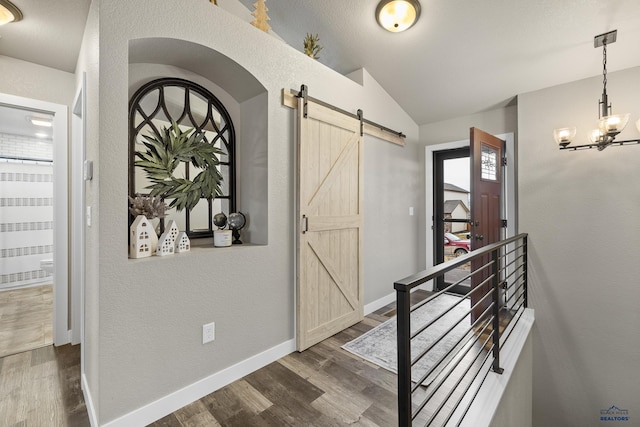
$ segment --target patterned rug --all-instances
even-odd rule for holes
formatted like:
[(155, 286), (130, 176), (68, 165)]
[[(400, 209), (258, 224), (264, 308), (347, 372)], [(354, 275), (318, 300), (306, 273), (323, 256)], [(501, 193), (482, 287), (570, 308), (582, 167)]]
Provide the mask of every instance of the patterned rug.
[[(461, 302), (448, 313), (413, 339), (411, 347), (412, 357), (416, 357), (420, 352), (427, 348), (465, 315), (470, 309), (470, 301), (455, 295), (443, 294), (428, 303), (415, 310), (411, 314), (411, 329), (412, 333), (439, 315), (458, 302)], [(346, 344), (342, 348), (390, 371), (397, 373), (397, 337), (396, 315), (394, 317)], [(466, 315), (466, 319), (461, 321), (452, 331), (412, 367), (412, 381), (416, 382), (440, 360), (466, 333), (470, 326), (470, 316)], [(427, 386), (447, 363), (442, 363), (422, 384)], [(457, 351), (453, 351), (445, 360), (450, 360)]]

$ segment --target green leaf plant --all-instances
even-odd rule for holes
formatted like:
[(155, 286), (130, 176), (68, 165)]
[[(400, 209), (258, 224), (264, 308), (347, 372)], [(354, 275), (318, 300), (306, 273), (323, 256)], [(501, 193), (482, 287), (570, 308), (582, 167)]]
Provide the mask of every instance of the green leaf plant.
[[(198, 132), (193, 129), (182, 131), (176, 122), (172, 122), (171, 127), (162, 129), (160, 137), (144, 135), (142, 142), (147, 150), (136, 152), (135, 166), (143, 169), (152, 184), (146, 187), (150, 192), (150, 197), (160, 197), (164, 199), (172, 199), (169, 207), (175, 207), (177, 211), (193, 209), (202, 198), (210, 200), (222, 194), (220, 186), (223, 178), (217, 167), (219, 160), (217, 156), (224, 153), (212, 144), (206, 141), (204, 132)], [(200, 170), (192, 180), (174, 176), (175, 169), (183, 162), (190, 163), (196, 170)]]
[(323, 48), (323, 46), (319, 45), (319, 38), (318, 34), (314, 35), (307, 33), (303, 43), (304, 49), (305, 54), (310, 57), (314, 59), (319, 59), (319, 53)]

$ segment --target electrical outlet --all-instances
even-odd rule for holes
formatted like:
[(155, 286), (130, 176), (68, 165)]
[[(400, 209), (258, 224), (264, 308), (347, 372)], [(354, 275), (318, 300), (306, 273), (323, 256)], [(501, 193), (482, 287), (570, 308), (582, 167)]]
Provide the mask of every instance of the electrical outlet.
[(215, 323), (213, 322), (208, 324), (204, 324), (202, 330), (202, 334), (203, 344), (205, 344), (214, 341), (215, 337)]

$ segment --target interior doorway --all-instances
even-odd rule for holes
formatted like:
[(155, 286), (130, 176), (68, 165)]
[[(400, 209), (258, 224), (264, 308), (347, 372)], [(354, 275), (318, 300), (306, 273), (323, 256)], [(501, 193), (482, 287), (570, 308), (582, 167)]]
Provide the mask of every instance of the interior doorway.
[[(6, 244), (1, 252), (2, 270), (0, 286), (5, 292), (0, 297), (3, 302), (9, 303), (11, 298), (20, 298), (22, 308), (28, 311), (42, 308), (47, 295), (51, 300), (51, 318), (42, 320), (51, 324), (51, 329), (44, 332), (43, 345), (50, 344), (61, 345), (69, 342), (68, 281), (68, 244), (67, 111), (66, 106), (4, 94), (0, 94), (0, 133), (7, 135), (2, 153), (4, 167), (12, 169), (3, 170), (0, 178), (2, 182), (0, 232)], [(35, 291), (38, 287), (52, 284), (51, 290), (36, 296), (30, 295), (28, 301), (24, 300), (23, 290)], [(34, 336), (38, 326), (29, 325), (29, 335)], [(16, 352), (29, 350), (25, 347), (15, 347)]]

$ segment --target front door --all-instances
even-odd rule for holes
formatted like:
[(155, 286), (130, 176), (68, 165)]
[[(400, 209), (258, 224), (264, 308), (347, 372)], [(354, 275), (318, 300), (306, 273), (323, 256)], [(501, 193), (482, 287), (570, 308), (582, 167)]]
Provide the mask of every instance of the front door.
[[(505, 142), (494, 136), (475, 128), (470, 128), (471, 184), (471, 249), (475, 250), (489, 244), (500, 241), (502, 223), (501, 218), (503, 171), (503, 162), (505, 146)], [(485, 280), (490, 276), (490, 268), (486, 269), (472, 276), (471, 287), (474, 291), (471, 296), (471, 302), (472, 306), (479, 302), (491, 289), (490, 281)], [(491, 298), (487, 298), (472, 311), (472, 321), (478, 319), (491, 303)], [(488, 256), (472, 261), (471, 270), (475, 271), (488, 262)]]
[(362, 213), (362, 139), (359, 120), (308, 100), (306, 112), (301, 98), (297, 109), (298, 119), (298, 229), (297, 268), (297, 350), (301, 351), (364, 319), (361, 228), (363, 224)]

